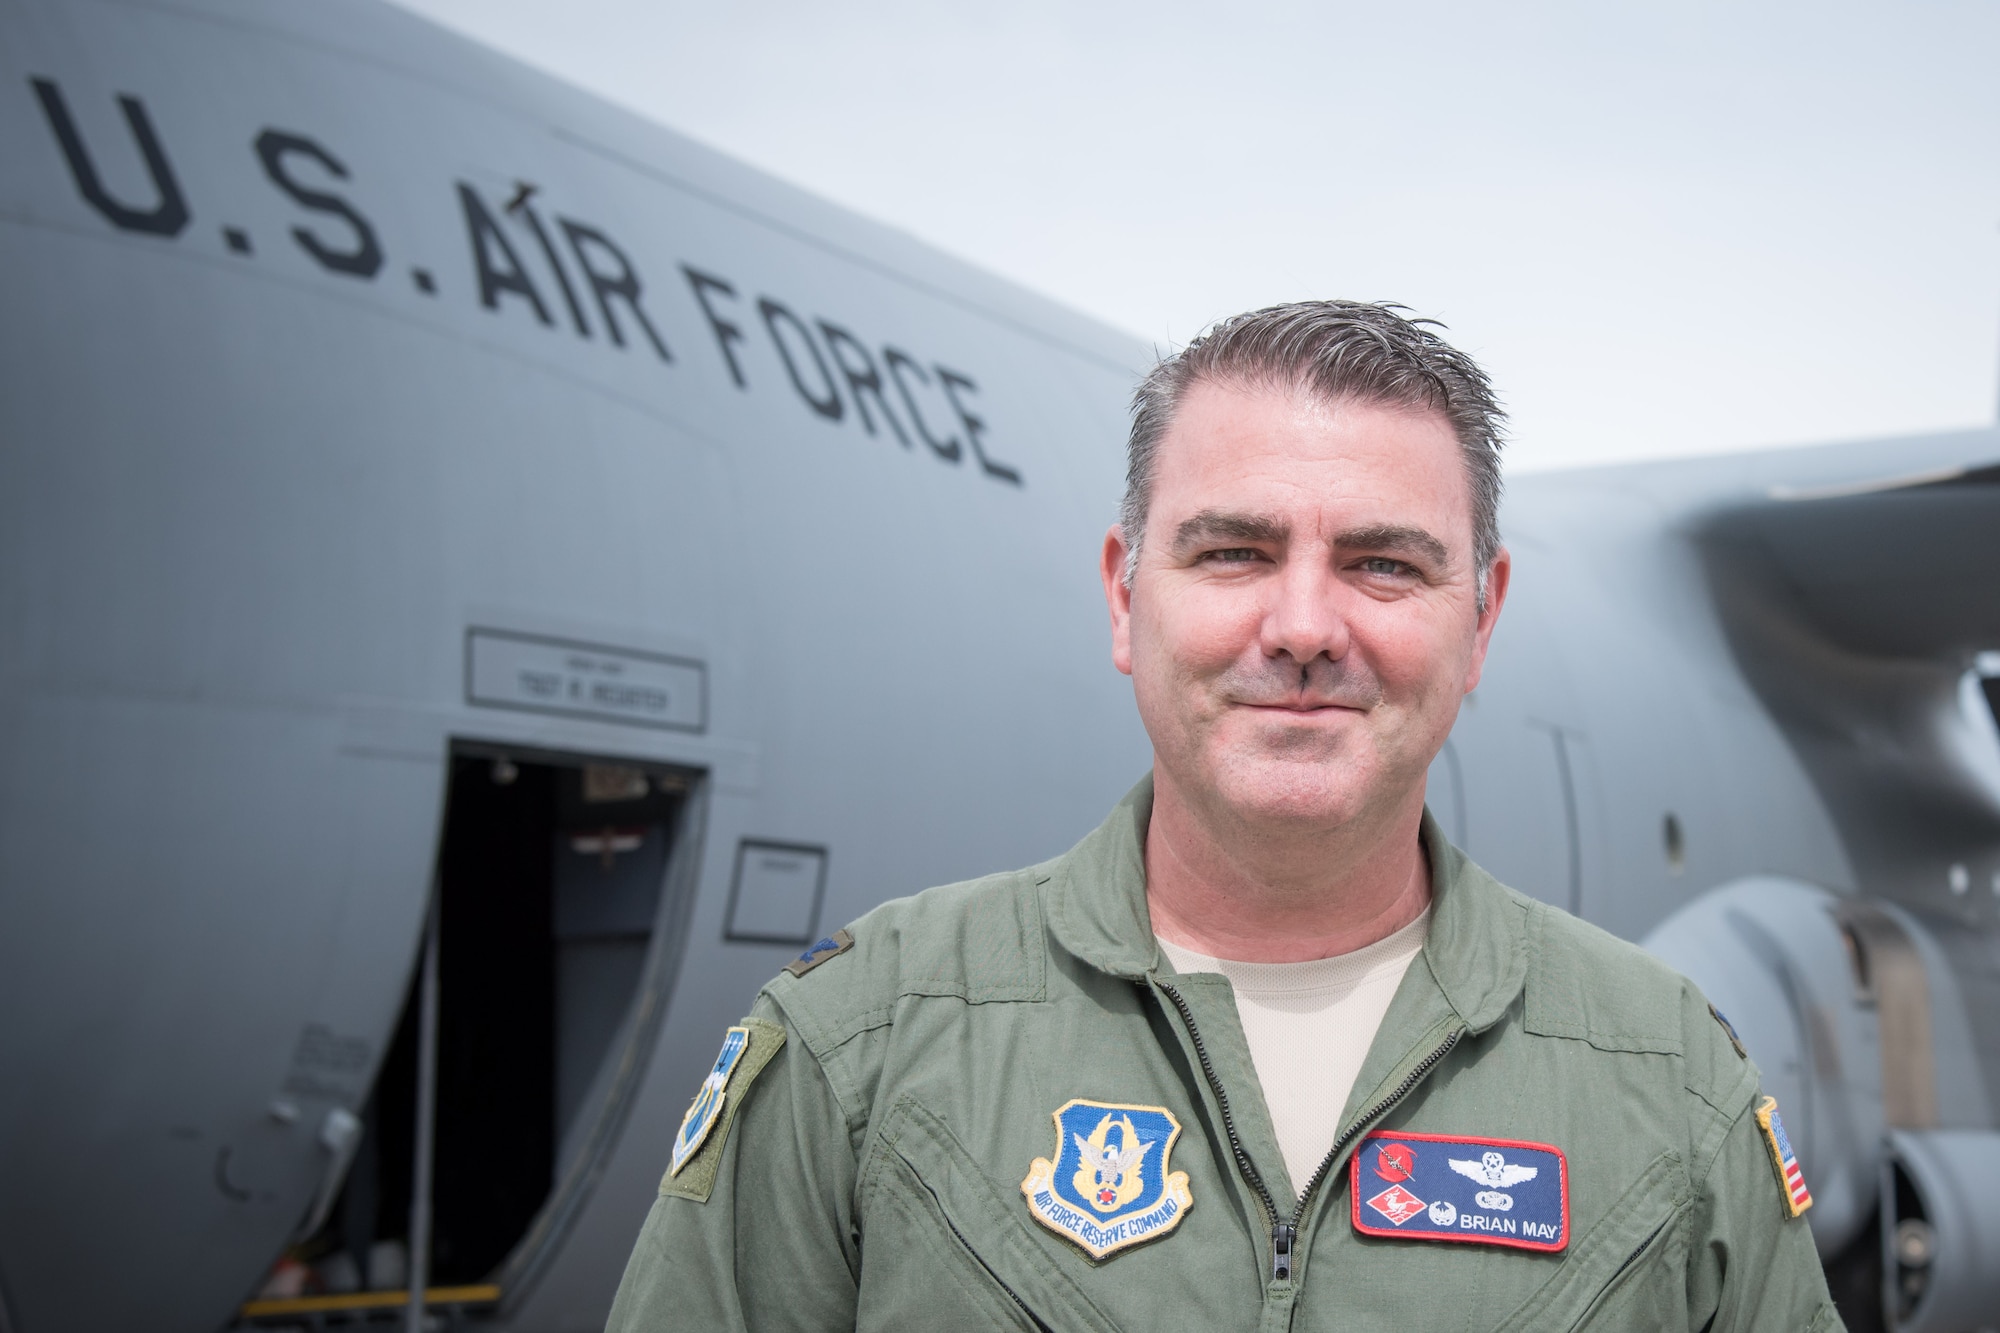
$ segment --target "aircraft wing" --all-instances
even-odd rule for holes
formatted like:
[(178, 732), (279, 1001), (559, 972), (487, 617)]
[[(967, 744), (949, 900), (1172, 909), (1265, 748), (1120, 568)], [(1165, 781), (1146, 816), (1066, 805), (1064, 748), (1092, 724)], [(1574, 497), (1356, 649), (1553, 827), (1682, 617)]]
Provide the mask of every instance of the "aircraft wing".
[(1766, 612), (1785, 608), (1830, 645), (1851, 653), (1898, 658), (1966, 656), (2000, 646), (2000, 460), (1934, 472), (1802, 491), (1774, 489), (1765, 501), (1730, 510), (1717, 518), (1707, 534), (1715, 579), (1755, 582)]
[(1985, 459), (1923, 473), (1797, 490), (1774, 487), (1759, 500), (1714, 511), (1697, 536), (1714, 605), (1745, 677), (1781, 727), (1841, 827), (1858, 882), (1879, 893), (1918, 893), (1918, 902), (1964, 882), (2000, 822), (2000, 749), (1994, 744), (1993, 715), (2000, 703), (2000, 470), (2000, 462)]

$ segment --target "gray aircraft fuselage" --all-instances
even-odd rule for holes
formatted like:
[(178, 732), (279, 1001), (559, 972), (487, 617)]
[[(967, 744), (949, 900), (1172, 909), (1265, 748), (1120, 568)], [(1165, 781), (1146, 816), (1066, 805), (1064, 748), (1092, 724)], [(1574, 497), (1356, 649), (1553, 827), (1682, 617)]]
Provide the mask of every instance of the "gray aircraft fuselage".
[[(395, 1285), (367, 1248), (403, 1238), (418, 1070), (436, 1068), (435, 1277), (468, 1312), (523, 1331), (600, 1325), (684, 1107), (726, 1027), (789, 957), (887, 897), (1056, 854), (1090, 828), (1149, 763), (1126, 683), (1109, 665), (1094, 559), (1121, 487), (1125, 400), (1150, 353), (1123, 336), (385, 5), (221, 1), (0, 0), (0, 867), (0, 1330), (189, 1330), (301, 1316), (272, 1282), (288, 1247), (301, 1301)], [(2000, 632), (2000, 433), (1979, 432), (1513, 479), (1502, 521), (1517, 571), (1486, 674), (1432, 773), (1431, 804), (1450, 836), (1504, 880), (1666, 954), (1729, 1008), (1785, 1106), (1816, 1191), (1822, 1255), (1846, 1263), (1920, 1220), (1937, 1246), (1895, 1327), (1951, 1329), (1996, 1234), (1950, 1221), (1923, 1154), (1985, 1163), (2000, 1067), (2000, 751), (1990, 699)], [(419, 962), (434, 901), (441, 958), (435, 1065), (423, 1065)], [(1883, 1214), (1879, 1181), (1900, 1170), (1937, 1215)]]

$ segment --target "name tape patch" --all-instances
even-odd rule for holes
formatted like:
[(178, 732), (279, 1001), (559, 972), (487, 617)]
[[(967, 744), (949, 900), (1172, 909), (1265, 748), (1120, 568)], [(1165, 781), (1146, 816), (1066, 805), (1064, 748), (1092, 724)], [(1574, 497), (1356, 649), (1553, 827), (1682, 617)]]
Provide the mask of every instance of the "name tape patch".
[(1353, 1227), (1364, 1235), (1499, 1245), (1541, 1251), (1561, 1251), (1570, 1240), (1566, 1158), (1560, 1149), (1541, 1143), (1378, 1130), (1367, 1135), (1349, 1163)]
[(1166, 1108), (1075, 1099), (1053, 1112), (1057, 1139), (1055, 1159), (1035, 1158), (1020, 1187), (1036, 1220), (1099, 1259), (1141, 1242), (1164, 1236), (1176, 1228), (1192, 1204), (1186, 1173), (1170, 1171), (1169, 1153), (1181, 1130), (1177, 1120)]

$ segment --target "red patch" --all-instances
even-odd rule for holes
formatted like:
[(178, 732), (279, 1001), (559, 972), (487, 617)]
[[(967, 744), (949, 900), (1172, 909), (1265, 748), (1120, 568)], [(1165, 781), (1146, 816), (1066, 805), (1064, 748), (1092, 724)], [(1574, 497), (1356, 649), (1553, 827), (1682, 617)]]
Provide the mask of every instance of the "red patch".
[(1368, 1205), (1390, 1219), (1395, 1225), (1400, 1226), (1427, 1208), (1427, 1204), (1397, 1184), (1367, 1200)]
[(1380, 1177), (1391, 1182), (1400, 1182), (1409, 1179), (1415, 1168), (1415, 1153), (1408, 1145), (1400, 1143), (1387, 1143), (1378, 1147), (1375, 1171)]

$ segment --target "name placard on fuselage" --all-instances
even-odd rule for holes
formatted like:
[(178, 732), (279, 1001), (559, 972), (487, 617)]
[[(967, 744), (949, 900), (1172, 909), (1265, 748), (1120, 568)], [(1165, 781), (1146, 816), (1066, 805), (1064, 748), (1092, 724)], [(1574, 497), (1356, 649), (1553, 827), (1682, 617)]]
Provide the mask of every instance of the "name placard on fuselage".
[(471, 628), (466, 638), (466, 697), (469, 704), (584, 717), (646, 727), (701, 732), (706, 726), (706, 666), (697, 660), (507, 631)]

